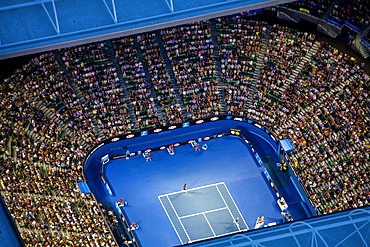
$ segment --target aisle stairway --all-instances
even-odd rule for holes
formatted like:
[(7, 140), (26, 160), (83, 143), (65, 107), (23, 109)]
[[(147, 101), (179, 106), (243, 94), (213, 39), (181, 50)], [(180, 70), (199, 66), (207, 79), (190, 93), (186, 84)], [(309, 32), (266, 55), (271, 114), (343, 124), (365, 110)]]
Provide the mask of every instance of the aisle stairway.
[(177, 84), (176, 80), (173, 73), (171, 65), (164, 47), (163, 44), (159, 30), (157, 30), (155, 31), (156, 39), (157, 43), (160, 49), (160, 51), (165, 63), (167, 71), (170, 77), (172, 85), (175, 91), (176, 95), (177, 103), (181, 106), (182, 112), (183, 115), (185, 120), (187, 119), (186, 108), (179, 93), (179, 88)]
[[(61, 119), (56, 116), (53, 112), (30, 94), (30, 92), (18, 85), (23, 94), (27, 96), (29, 98), (33, 99), (33, 100), (36, 104), (37, 108), (42, 111), (45, 115), (55, 123), (57, 123), (57, 124), (65, 129), (68, 129), (68, 127), (67, 127), (69, 121), (64, 123)], [(68, 131), (69, 133), (71, 132), (69, 131)], [(66, 123), (67, 125), (65, 125)]]
[(146, 81), (148, 84), (150, 88), (151, 92), (151, 96), (154, 100), (155, 106), (156, 106), (159, 119), (159, 120), (163, 120), (162, 119), (166, 121), (166, 118), (164, 113), (164, 109), (163, 109), (158, 101), (155, 91), (148, 69), (148, 65), (145, 63), (142, 51), (137, 41), (137, 38), (134, 36), (132, 36), (134, 43), (133, 47), (137, 50), (137, 56), (139, 60), (142, 64), (144, 69)]
[(250, 89), (247, 101), (247, 109), (249, 108), (255, 95), (254, 95), (256, 91), (256, 84), (259, 83), (259, 79), (262, 67), (263, 65), (264, 67), (264, 60), (267, 48), (268, 43), (272, 29), (272, 26), (268, 25), (270, 26), (267, 26), (266, 33), (261, 46), (260, 52), (257, 58), (257, 64), (252, 80), (252, 84), (250, 87)]
[(365, 44), (362, 40), (362, 38), (369, 34), (370, 29), (370, 25), (369, 25), (360, 33), (359, 33), (355, 40), (354, 39), (351, 47), (356, 51), (365, 59), (369, 58), (370, 56), (370, 47)]
[[(27, 122), (26, 126), (21, 126), (15, 121), (8, 121), (10, 120), (3, 118), (5, 119), (2, 119), (3, 122), (10, 125), (14, 125), (17, 129), (24, 132), (25, 137), (29, 139), (33, 145), (36, 141), (42, 143), (47, 140), (45, 139), (48, 137), (42, 136), (37, 132), (32, 127), (30, 122)], [(9, 156), (15, 160), (17, 160), (17, 155), (16, 146), (11, 144), (13, 144), (12, 140), (12, 136), (11, 135), (7, 141), (7, 151), (9, 152)], [(44, 128), (44, 126), (41, 127)]]
[(221, 74), (221, 63), (219, 53), (219, 48), (217, 36), (217, 32), (216, 28), (215, 21), (213, 18), (211, 21), (210, 19), (210, 25), (212, 41), (214, 47), (213, 50), (213, 58), (215, 66), (217, 79), (218, 83), (218, 88), (220, 97), (220, 101), (222, 108), (222, 113), (226, 115), (227, 107), (227, 106), (225, 102), (225, 92), (224, 94), (225, 85), (222, 79)]
[(320, 43), (319, 41), (315, 41), (315, 42), (311, 48), (300, 62), (297, 67), (293, 70), (292, 74), (288, 77), (283, 86), (279, 88), (279, 90), (281, 94), (286, 94), (284, 93), (290, 84), (293, 83), (295, 79), (301, 71), (304, 65), (311, 60), (312, 56), (315, 55), (320, 45)]
[[(58, 124), (60, 128), (62, 128), (61, 134), (59, 137), (59, 139), (63, 138), (66, 135), (73, 136), (73, 134), (70, 130), (68, 126), (68, 121), (63, 122), (60, 118), (59, 118), (48, 108), (39, 101), (34, 98), (29, 92), (22, 88), (21, 91), (22, 89), (23, 94), (30, 98), (34, 100), (38, 109), (42, 111), (47, 117), (53, 121), (53, 122)], [(83, 142), (83, 146), (87, 147), (88, 145), (87, 143)]]
[[(308, 110), (312, 109), (312, 107), (319, 107), (323, 101), (327, 100), (329, 96), (331, 98), (333, 97), (333, 93), (339, 90), (341, 90), (345, 87), (346, 83), (349, 83), (356, 79), (359, 76), (356, 74), (348, 79), (348, 80), (342, 82), (338, 85), (332, 89), (326, 92), (312, 104), (308, 105), (304, 110), (293, 116), (292, 117), (289, 121), (298, 121), (298, 119), (304, 115)], [(280, 126), (277, 132), (278, 134), (285, 126), (283, 125), (281, 126)]]
[(137, 122), (130, 98), (129, 97), (127, 88), (125, 82), (123, 78), (121, 69), (117, 61), (114, 50), (112, 45), (111, 40), (106, 41), (106, 42), (110, 57), (114, 67), (116, 68), (117, 74), (119, 79), (120, 85), (123, 89), (123, 91), (124, 99), (127, 105), (131, 119), (132, 123), (134, 124), (134, 128), (135, 130), (139, 130), (139, 126)]
[(338, 0), (334, 0), (331, 4), (328, 9), (324, 15), (322, 19), (326, 21), (332, 13), (335, 5), (340, 3), (340, 1)]
[[(64, 72), (64, 73), (67, 78), (69, 84), (73, 90), (77, 97), (80, 102), (85, 105), (88, 106), (86, 100), (82, 94), (81, 90), (79, 88), (74, 82), (69, 71), (66, 69), (65, 65), (60, 56), (58, 52), (59, 51), (53, 51), (54, 57), (55, 59), (58, 63), (60, 67)], [(88, 107), (88, 114), (89, 118), (93, 121), (94, 127), (100, 139), (103, 140), (105, 137), (103, 133), (99, 127), (96, 119), (93, 115), (91, 109)]]
[[(18, 85), (18, 87), (22, 92), (25, 95), (36, 103), (36, 107), (48, 117), (53, 122), (57, 124), (62, 129), (58, 135), (58, 139), (62, 139), (66, 135), (73, 136), (73, 134), (69, 128), (68, 125), (69, 120), (63, 121), (52, 112), (48, 107), (44, 105), (36, 98), (32, 96), (32, 94), (23, 87), (17, 81)], [(31, 138), (35, 138), (34, 133), (31, 128), (29, 130), (29, 135)], [(88, 144), (83, 141), (82, 142), (84, 147), (88, 147)], [(28, 125), (24, 127), (30, 127), (28, 123)], [(42, 142), (44, 140), (43, 136), (42, 138)]]
[(360, 36), (363, 37), (369, 34), (370, 30), (370, 24), (361, 32)]
[[(345, 85), (349, 84), (359, 76), (355, 74), (347, 80), (341, 83), (332, 89), (326, 92), (318, 99), (314, 103), (309, 105), (302, 111), (291, 118), (290, 121), (299, 122), (299, 118), (301, 117), (307, 112), (314, 107), (320, 107), (322, 102), (327, 100), (329, 97), (334, 99), (334, 93), (343, 90)], [(354, 154), (362, 145), (361, 142), (364, 143), (370, 139), (365, 135), (361, 136), (360, 143), (355, 143), (347, 148), (339, 143), (338, 150), (334, 154), (330, 156), (325, 159), (325, 163), (330, 165), (338, 160), (348, 160), (346, 154), (349, 151), (353, 151)], [(325, 139), (325, 142), (328, 143), (339, 139), (339, 135), (346, 136), (348, 129), (343, 129), (341, 130), (337, 129), (333, 131), (329, 137)], [(354, 171), (350, 170), (344, 174), (342, 174), (335, 179), (338, 184), (342, 183), (344, 178), (349, 175), (353, 176), (352, 175)], [(337, 201), (337, 198), (333, 197), (328, 198), (330, 199), (323, 200), (324, 205), (330, 205), (332, 208)], [(321, 185), (312, 189), (317, 195), (321, 195), (326, 189), (324, 185)], [(323, 150), (323, 141), (316, 141), (318, 142), (311, 143), (310, 146), (315, 146), (317, 150)], [(298, 152), (294, 151), (291, 155), (298, 161), (302, 159), (302, 155)], [(325, 211), (322, 204), (318, 209), (321, 213)], [(356, 167), (354, 168), (358, 170), (359, 168), (366, 169), (365, 165)], [(318, 169), (319, 163), (312, 166), (312, 168)], [(282, 124), (278, 132), (279, 132), (285, 127)], [(369, 121), (367, 116), (367, 121)]]
[(360, 76), (357, 74), (356, 74), (352, 76), (348, 79), (349, 80), (343, 81), (338, 85), (336, 86), (332, 89), (324, 93), (325, 94), (321, 96), (320, 99), (317, 100), (312, 104), (318, 107), (321, 103), (321, 102), (325, 100), (330, 96), (332, 98), (334, 92), (340, 90), (341, 90), (347, 85), (345, 84), (349, 84), (354, 80)]
[[(7, 124), (11, 126), (12, 125), (19, 130), (24, 132), (25, 137), (29, 139), (30, 140), (32, 144), (39, 141), (40, 139), (42, 143), (45, 139), (45, 137), (40, 136), (35, 130), (34, 132), (34, 128), (31, 128), (31, 123), (27, 121), (27, 123), (22, 126), (17, 123), (19, 122), (13, 121), (9, 121), (9, 120), (5, 118), (1, 120)], [(13, 135), (11, 135), (7, 141), (6, 139), (6, 148), (8, 152), (10, 157), (15, 160), (17, 160), (16, 146), (12, 145)]]

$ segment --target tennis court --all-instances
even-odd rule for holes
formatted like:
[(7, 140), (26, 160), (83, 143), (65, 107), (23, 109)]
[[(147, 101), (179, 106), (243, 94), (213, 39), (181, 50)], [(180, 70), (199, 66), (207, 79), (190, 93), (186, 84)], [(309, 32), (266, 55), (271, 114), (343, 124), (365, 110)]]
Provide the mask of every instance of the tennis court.
[[(182, 244), (218, 236), (245, 230), (249, 230), (247, 224), (242, 216), (224, 182), (220, 183), (204, 186), (183, 191), (176, 192), (164, 195), (158, 197), (174, 229)], [(240, 219), (236, 225), (235, 219)]]
[[(142, 155), (132, 156), (129, 160), (123, 159), (111, 160), (105, 167), (105, 177), (111, 188), (113, 195), (105, 198), (113, 206), (121, 197), (129, 203), (122, 210), (128, 222), (136, 222), (141, 228), (132, 232), (139, 241), (141, 246), (159, 247), (166, 246), (177, 246), (191, 241), (196, 242), (206, 238), (210, 238), (254, 228), (257, 217), (264, 216), (266, 223), (280, 222), (282, 218), (273, 190), (263, 174), (264, 167), (259, 166), (250, 148), (240, 137), (226, 136), (202, 142), (200, 145), (207, 144), (209, 149), (197, 151), (189, 144), (182, 146), (174, 147), (174, 155), (170, 155), (166, 149), (152, 152), (152, 161), (146, 162)], [(162, 140), (156, 142), (136, 144), (128, 146), (130, 151), (147, 149), (163, 145)], [(202, 136), (214, 135), (215, 130), (208, 131), (187, 136), (187, 140)], [(183, 184), (187, 183), (187, 192), (182, 192)], [(239, 229), (235, 222), (235, 218), (239, 218)]]

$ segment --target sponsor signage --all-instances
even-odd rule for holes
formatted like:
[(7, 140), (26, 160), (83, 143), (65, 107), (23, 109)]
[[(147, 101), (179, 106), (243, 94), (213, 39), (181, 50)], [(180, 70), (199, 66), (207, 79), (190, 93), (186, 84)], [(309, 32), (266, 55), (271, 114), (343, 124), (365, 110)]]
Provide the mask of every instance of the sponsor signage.
[(111, 138), (111, 142), (115, 142), (121, 139), (120, 138), (116, 137), (112, 139)]
[[(152, 128), (144, 131), (136, 132), (114, 137), (112, 139), (108, 139), (102, 142), (95, 147), (90, 151), (88, 153), (85, 159), (85, 162), (90, 158), (91, 154), (104, 145), (122, 140), (125, 140), (137, 137), (144, 136), (156, 133), (160, 135), (165, 134), (170, 134), (171, 130), (197, 125), (204, 123), (217, 121), (222, 120), (232, 120), (246, 123), (254, 126), (260, 129), (269, 135), (273, 141), (277, 144), (279, 140), (272, 133), (263, 126), (257, 122), (253, 120), (244, 118), (239, 116), (227, 115), (221, 115), (202, 119), (194, 120), (169, 126), (162, 126), (159, 128)], [(218, 138), (227, 135), (238, 135), (237, 130), (233, 130), (236, 132), (230, 133), (232, 132), (222, 134), (218, 134), (211, 137), (204, 137), (203, 140), (208, 140), (214, 138)], [(140, 154), (142, 151), (138, 151), (131, 154), (132, 155)], [(162, 147), (157, 147), (154, 151), (158, 150), (162, 150)], [(121, 157), (120, 155), (114, 157), (110, 157), (110, 159)], [(180, 143), (181, 146), (187, 143), (187, 141), (184, 143)], [(201, 137), (198, 141), (202, 141)], [(241, 135), (239, 131), (239, 137)]]

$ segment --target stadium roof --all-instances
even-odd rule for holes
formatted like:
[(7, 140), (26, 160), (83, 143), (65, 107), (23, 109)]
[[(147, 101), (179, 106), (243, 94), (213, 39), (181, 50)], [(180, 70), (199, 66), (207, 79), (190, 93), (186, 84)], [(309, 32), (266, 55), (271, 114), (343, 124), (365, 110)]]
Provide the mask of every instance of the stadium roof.
[(188, 247), (216, 247), (223, 246), (246, 247), (255, 247), (259, 246), (270, 247), (287, 247), (304, 246), (308, 247), (351, 246), (367, 246), (370, 242), (370, 207), (332, 214), (331, 215), (321, 216), (291, 223), (283, 224), (255, 231), (251, 231), (230, 236), (226, 236), (221, 238), (192, 244)]
[(158, 0), (37, 0), (1, 0), (0, 5), (0, 59), (19, 56), (51, 50), (59, 48), (109, 39), (192, 22), (197, 20), (206, 19), (272, 6), (291, 1), (286, 0)]

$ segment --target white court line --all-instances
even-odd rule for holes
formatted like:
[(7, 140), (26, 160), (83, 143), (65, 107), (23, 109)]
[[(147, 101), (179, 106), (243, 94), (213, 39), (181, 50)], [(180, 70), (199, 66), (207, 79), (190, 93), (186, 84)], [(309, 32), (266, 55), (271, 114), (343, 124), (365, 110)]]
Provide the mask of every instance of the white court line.
[(166, 214), (170, 221), (179, 239), (182, 245), (183, 244), (184, 244), (181, 239), (181, 237), (180, 237), (178, 232), (177, 232), (176, 228), (173, 223), (170, 216), (169, 215), (167, 211), (160, 198), (158, 196), (158, 200), (159, 199), (161, 204), (164, 209)]
[(240, 233), (244, 231), (248, 231), (246, 230), (241, 230), (243, 231), (238, 231), (230, 232), (219, 235), (212, 237), (208, 237), (194, 240), (193, 243), (196, 242), (202, 241), (205, 240), (209, 240), (214, 238), (218, 238), (223, 236), (230, 235), (236, 233)]
[(171, 201), (167, 195), (167, 198), (176, 215), (176, 216), (178, 219), (186, 235), (189, 240), (190, 242), (191, 240), (186, 230), (181, 221), (181, 220), (178, 215)]
[(222, 210), (227, 209), (227, 207), (222, 207), (224, 208), (220, 208), (216, 209), (203, 212), (199, 213), (192, 214), (184, 216), (179, 217), (179, 219), (187, 218), (190, 217), (199, 215), (207, 213), (209, 213)]
[(215, 237), (216, 235), (212, 227), (207, 218), (205, 214), (203, 212), (203, 215), (205, 218), (208, 224), (211, 229), (212, 232)]
[[(203, 186), (195, 188), (185, 190), (187, 191), (191, 191), (200, 189), (214, 186), (217, 187), (217, 185), (221, 184), (225, 184), (222, 182), (219, 183), (208, 185)], [(182, 190), (181, 191), (170, 193), (159, 196), (160, 197), (161, 197), (177, 194), (183, 193), (186, 191)]]
[[(192, 241), (189, 236), (182, 222), (181, 221), (182, 218), (185, 218), (202, 214), (204, 216), (214, 235), (214, 237), (210, 237), (199, 239), (193, 240), (197, 242), (199, 241), (222, 236), (226, 235), (243, 231), (249, 230), (249, 228), (245, 220), (240, 212), (238, 208), (227, 187), (224, 182), (219, 182), (221, 183), (217, 183), (190, 189), (186, 190), (189, 191), (196, 190), (209, 187), (215, 186), (218, 192), (226, 207), (221, 208), (213, 210), (205, 211), (205, 212), (188, 215), (179, 217), (169, 197), (169, 195), (173, 195), (177, 194), (184, 193), (184, 190), (180, 191), (158, 196), (159, 200), (162, 197), (167, 197), (168, 200), (175, 213), (177, 218), (178, 218), (183, 229), (189, 241)], [(239, 231), (232, 232), (219, 235), (215, 235), (215, 234), (205, 214), (208, 213), (222, 210), (227, 209), (234, 220), (234, 217), (232, 213), (220, 191), (217, 185), (221, 185), (221, 184), (225, 187), (240, 216), (247, 228), (248, 229), (245, 229), (241, 230), (238, 224), (236, 224), (239, 230)], [(178, 233), (161, 200), (160, 200), (163, 208), (164, 208), (167, 215), (175, 231), (179, 238), (181, 243), (184, 244), (181, 239)]]
[[(232, 217), (232, 218), (234, 222), (235, 218), (231, 212), (231, 211), (228, 206), (221, 193), (218, 187), (216, 186), (217, 191), (218, 189), (219, 194), (221, 197), (227, 208), (229, 212)], [(239, 232), (240, 230), (239, 225), (237, 224), (236, 223), (238, 230), (239, 228)]]
[(220, 183), (223, 184), (225, 187), (227, 191), (230, 196), (230, 197), (234, 204), (238, 212), (241, 217), (241, 218), (247, 227), (248, 231), (249, 229), (249, 228), (241, 213), (238, 208), (232, 196), (231, 195), (231, 194), (228, 189), (224, 182)]

